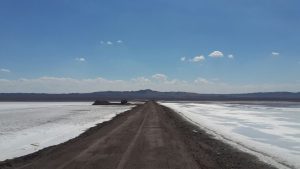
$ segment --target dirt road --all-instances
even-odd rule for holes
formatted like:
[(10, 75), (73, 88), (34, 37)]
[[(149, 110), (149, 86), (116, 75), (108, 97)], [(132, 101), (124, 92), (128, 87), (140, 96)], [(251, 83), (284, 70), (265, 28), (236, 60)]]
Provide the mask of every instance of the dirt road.
[(221, 142), (212, 138), (203, 131), (182, 119), (175, 113), (169, 109), (159, 105), (154, 102), (148, 102), (143, 105), (137, 106), (133, 110), (123, 113), (112, 120), (101, 124), (89, 130), (80, 136), (65, 143), (56, 146), (50, 147), (33, 154), (12, 160), (5, 161), (0, 163), (0, 168), (31, 169), (187, 169), (210, 168), (271, 168), (271, 167), (258, 161), (257, 159), (245, 153), (240, 152)]

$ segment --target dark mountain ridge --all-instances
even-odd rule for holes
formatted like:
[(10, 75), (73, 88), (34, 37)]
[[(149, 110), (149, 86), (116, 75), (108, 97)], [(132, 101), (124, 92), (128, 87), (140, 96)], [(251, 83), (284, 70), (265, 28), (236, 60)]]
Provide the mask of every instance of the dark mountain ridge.
[(58, 94), (34, 93), (0, 93), (0, 101), (83, 101), (106, 100), (118, 100), (122, 99), (135, 100), (167, 100), (206, 101), (241, 101), (245, 100), (258, 101), (300, 101), (300, 92), (296, 93), (288, 92), (266, 92), (256, 93), (234, 94), (202, 94), (186, 92), (162, 92), (145, 89), (147, 90), (131, 91), (108, 91), (88, 93), (80, 93)]

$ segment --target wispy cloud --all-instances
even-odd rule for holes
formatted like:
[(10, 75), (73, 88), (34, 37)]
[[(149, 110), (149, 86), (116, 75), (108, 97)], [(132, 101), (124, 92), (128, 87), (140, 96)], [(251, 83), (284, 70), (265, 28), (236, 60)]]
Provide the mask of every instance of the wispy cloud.
[(167, 80), (167, 76), (163, 74), (157, 73), (159, 74), (156, 74), (152, 75), (152, 78), (156, 80), (162, 81), (166, 81)]
[(234, 59), (234, 55), (230, 54), (228, 56), (229, 59)]
[(75, 58), (76, 61), (81, 62), (85, 62), (87, 60), (85, 58), (81, 57), (79, 58)]
[(277, 52), (275, 52), (270, 53), (274, 56), (279, 56), (281, 54)]
[(11, 71), (9, 69), (1, 68), (0, 71), (6, 73), (10, 73)]
[(100, 43), (100, 45), (104, 45), (105, 47), (105, 45), (110, 46), (119, 44), (119, 45), (124, 43), (124, 41), (120, 39), (115, 41), (111, 40), (105, 41), (101, 40)]
[(199, 84), (208, 84), (212, 83), (212, 82), (204, 78), (200, 77), (196, 79), (195, 78), (194, 83)]
[(185, 60), (186, 62), (186, 57), (181, 57), (180, 60), (184, 62)]
[(136, 77), (138, 78), (133, 78), (132, 80), (137, 83), (145, 84), (150, 82), (150, 79), (149, 79), (145, 77)]
[(106, 44), (108, 45), (112, 45), (114, 44), (110, 41), (107, 41)]
[[(113, 45), (113, 42), (111, 41), (100, 41), (100, 45), (110, 45), (108, 46)], [(118, 40), (117, 43), (119, 43)], [(122, 42), (121, 41), (121, 43), (122, 43)]]
[(209, 56), (215, 58), (219, 58), (224, 56), (224, 54), (220, 51), (214, 51), (210, 53)]
[(189, 60), (192, 62), (201, 62), (205, 60), (205, 57), (202, 55), (198, 55), (200, 56), (196, 56), (193, 58)]
[(182, 91), (204, 93), (239, 93), (258, 92), (262, 91), (266, 92), (277, 91), (290, 91), (295, 92), (299, 90), (300, 86), (300, 82), (296, 83), (274, 84), (232, 84), (221, 81), (214, 82), (216, 81), (201, 77), (189, 81), (174, 79), (169, 79), (166, 75), (158, 73), (160, 74), (155, 74), (149, 77), (139, 77), (127, 80), (112, 80), (99, 77), (98, 78), (84, 79), (79, 79), (59, 77), (43, 77), (31, 79), (25, 79), (25, 78), (13, 80), (4, 79), (0, 79), (0, 93), (7, 92), (21, 92), (52, 93), (62, 93), (85, 92), (105, 91), (109, 90), (114, 91), (137, 90), (144, 89), (150, 89), (162, 91)]

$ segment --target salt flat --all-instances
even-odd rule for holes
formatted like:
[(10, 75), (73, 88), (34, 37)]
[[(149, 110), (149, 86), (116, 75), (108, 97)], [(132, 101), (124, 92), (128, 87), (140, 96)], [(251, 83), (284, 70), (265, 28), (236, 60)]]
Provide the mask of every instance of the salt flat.
[(171, 108), (180, 113), (182, 116), (210, 132), (218, 138), (237, 146), (258, 156), (264, 161), (275, 164), (281, 168), (280, 163), (283, 163), (295, 168), (300, 168), (300, 107), (299, 103), (283, 102), (201, 102), (161, 102), (161, 104)]
[(168, 169), (172, 168), (193, 169), (213, 168), (230, 169), (234, 168), (251, 169), (274, 169), (274, 167), (260, 161), (253, 156), (233, 148), (221, 141), (213, 138), (203, 130), (198, 129), (195, 125), (188, 122), (175, 112), (152, 101), (143, 103), (107, 122), (88, 130), (83, 134), (66, 143), (53, 146), (33, 154), (15, 159), (0, 162), (0, 169), (34, 169), (38, 168), (49, 169), (76, 169), (80, 168), (91, 169), (131, 169), (135, 168), (146, 169)]
[(46, 147), (64, 142), (77, 136), (96, 124), (109, 120), (116, 115), (132, 108), (134, 106), (91, 106), (91, 103), (87, 102), (1, 102), (0, 107), (0, 161), (32, 153)]

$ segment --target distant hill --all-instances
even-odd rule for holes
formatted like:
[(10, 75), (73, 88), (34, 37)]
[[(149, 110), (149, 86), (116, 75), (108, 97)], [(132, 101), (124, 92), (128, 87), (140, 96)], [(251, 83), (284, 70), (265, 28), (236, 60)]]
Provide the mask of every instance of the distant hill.
[(0, 101), (83, 101), (106, 100), (118, 100), (122, 99), (133, 100), (180, 100), (203, 101), (216, 101), (252, 100), (289, 101), (300, 101), (300, 92), (296, 93), (286, 92), (275, 92), (257, 93), (235, 94), (203, 94), (184, 92), (163, 92), (155, 91), (147, 89), (148, 90), (130, 91), (109, 91), (89, 93), (80, 93), (60, 94), (56, 94), (22, 93), (0, 93)]

